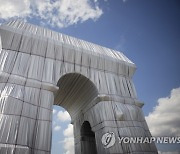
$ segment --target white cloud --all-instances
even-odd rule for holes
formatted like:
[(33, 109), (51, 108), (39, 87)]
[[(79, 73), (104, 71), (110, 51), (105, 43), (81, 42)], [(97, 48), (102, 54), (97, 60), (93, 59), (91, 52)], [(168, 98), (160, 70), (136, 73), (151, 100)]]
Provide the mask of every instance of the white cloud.
[(71, 124), (69, 124), (67, 128), (68, 129), (65, 129), (63, 133), (65, 135), (63, 136), (69, 137), (73, 137), (73, 125)]
[(65, 122), (66, 121), (70, 121), (71, 119), (71, 118), (68, 112), (66, 111), (62, 112), (64, 111), (59, 111), (57, 114), (58, 119), (61, 121)]
[(57, 110), (53, 109), (53, 114), (56, 114)]
[(66, 152), (64, 153), (67, 154), (74, 154), (74, 140), (73, 129), (73, 125), (71, 124), (69, 124), (67, 128), (68, 129), (65, 129), (63, 133), (65, 137), (64, 142), (63, 140), (64, 145), (64, 148)]
[(94, 20), (94, 21), (98, 19), (103, 13), (102, 9), (99, 8), (97, 1), (89, 0), (59, 0), (55, 1), (49, 0), (15, 0), (9, 0), (3, 1), (5, 0), (0, 0), (0, 19), (8, 19), (14, 17), (21, 17), (25, 18), (30, 17), (28, 18), (36, 17), (40, 19), (41, 19), (41, 24), (44, 23), (48, 24), (52, 26), (62, 27), (66, 27), (75, 24), (84, 22), (90, 19)]
[(54, 129), (54, 131), (58, 131), (62, 128), (59, 126), (55, 126)]
[(0, 18), (5, 19), (13, 17), (26, 17), (31, 13), (30, 4), (30, 0), (0, 0)]
[(170, 97), (167, 97), (158, 99), (158, 105), (154, 108), (153, 112), (149, 114), (146, 118), (148, 125), (153, 136), (180, 136), (180, 115), (179, 117), (180, 109), (180, 88), (172, 89)]
[(64, 148), (66, 152), (64, 153), (67, 154), (74, 154), (75, 153), (74, 150), (74, 139), (72, 136), (71, 138), (69, 137), (67, 138), (65, 138), (64, 141)]

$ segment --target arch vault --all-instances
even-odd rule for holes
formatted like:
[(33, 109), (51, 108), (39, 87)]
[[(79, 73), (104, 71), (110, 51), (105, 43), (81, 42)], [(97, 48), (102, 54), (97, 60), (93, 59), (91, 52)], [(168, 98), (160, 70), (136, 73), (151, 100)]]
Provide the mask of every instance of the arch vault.
[[(53, 104), (59, 105), (65, 108), (69, 113), (72, 119), (72, 124), (74, 125), (75, 147), (75, 153), (78, 154), (96, 153), (101, 154), (138, 153), (157, 153), (154, 143), (148, 144), (137, 143), (135, 144), (120, 144), (117, 139), (124, 136), (135, 137), (150, 137), (151, 135), (147, 126), (142, 110), (143, 103), (137, 99), (136, 92), (132, 81), (132, 77), (136, 69), (135, 65), (125, 56), (122, 53), (62, 34), (17, 20), (0, 25), (0, 154), (49, 154), (51, 149), (51, 140), (52, 108)], [(103, 134), (110, 134), (106, 136)]]

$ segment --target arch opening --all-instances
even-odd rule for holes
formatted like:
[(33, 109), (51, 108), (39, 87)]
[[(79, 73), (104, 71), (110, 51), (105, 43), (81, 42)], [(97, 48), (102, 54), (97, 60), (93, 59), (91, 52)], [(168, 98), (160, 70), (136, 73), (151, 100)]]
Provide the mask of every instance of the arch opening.
[[(55, 93), (54, 106), (59, 106), (65, 109), (69, 114), (71, 118), (71, 122), (72, 124), (75, 119), (77, 114), (81, 111), (98, 96), (98, 91), (94, 83), (89, 79), (81, 74), (77, 73), (70, 73), (63, 75), (59, 80), (57, 84), (59, 88), (59, 90)], [(88, 139), (91, 141), (81, 141), (82, 145), (89, 146), (88, 150), (87, 147), (83, 147), (85, 151), (84, 153), (88, 154), (87, 150), (88, 152), (91, 148), (91, 154), (96, 154), (96, 147), (95, 136), (94, 132), (91, 131), (91, 125), (85, 122), (82, 126), (79, 132), (81, 132), (82, 139)]]
[(89, 122), (87, 121), (86, 121), (82, 124), (81, 129), (81, 153), (86, 154), (97, 154), (96, 143), (95, 137), (95, 133), (92, 130)]
[(71, 120), (70, 116), (66, 110), (62, 107), (61, 106), (53, 105), (53, 110), (52, 115), (53, 113), (52, 126), (52, 140), (51, 149), (51, 153), (55, 154), (68, 153), (74, 154), (75, 153), (74, 138), (73, 125), (71, 124)]
[(57, 84), (57, 85), (59, 88), (59, 89), (55, 95), (55, 100), (54, 105), (58, 105), (61, 106), (66, 109), (71, 116), (71, 118), (75, 116), (78, 112), (79, 111), (83, 109), (83, 107), (87, 106), (92, 100), (98, 96), (98, 91), (96, 87), (92, 81), (86, 77), (81, 74), (75, 73), (70, 73), (63, 75), (59, 80)]

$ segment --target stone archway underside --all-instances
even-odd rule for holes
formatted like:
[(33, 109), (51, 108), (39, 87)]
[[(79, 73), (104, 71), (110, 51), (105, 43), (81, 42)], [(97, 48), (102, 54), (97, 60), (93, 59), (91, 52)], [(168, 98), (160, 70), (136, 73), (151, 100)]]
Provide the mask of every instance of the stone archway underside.
[(49, 154), (51, 149), (51, 140), (52, 108), (53, 104), (57, 104), (62, 106), (70, 113), (74, 127), (75, 145), (75, 154), (82, 154), (82, 150), (81, 127), (85, 121), (89, 122), (92, 130), (95, 134), (96, 145), (98, 154), (121, 153), (158, 153), (154, 144), (120, 144), (117, 142), (109, 148), (105, 148), (101, 141), (102, 135), (108, 132), (113, 132), (116, 138), (120, 136), (138, 136), (149, 137), (151, 136), (141, 108), (143, 105), (137, 98), (135, 89), (132, 81), (132, 77), (136, 69), (135, 64), (120, 52), (97, 45), (33, 25), (16, 20), (0, 25), (0, 153), (5, 154)]
[(55, 99), (54, 104), (57, 105), (61, 106), (67, 110), (71, 116), (71, 119), (75, 119), (74, 118), (78, 112), (86, 106), (93, 101), (93, 99), (97, 98), (98, 94), (98, 91), (96, 87), (89, 79), (84, 76), (80, 74), (74, 73), (70, 73), (61, 77), (57, 85), (59, 88), (59, 89), (55, 94)]

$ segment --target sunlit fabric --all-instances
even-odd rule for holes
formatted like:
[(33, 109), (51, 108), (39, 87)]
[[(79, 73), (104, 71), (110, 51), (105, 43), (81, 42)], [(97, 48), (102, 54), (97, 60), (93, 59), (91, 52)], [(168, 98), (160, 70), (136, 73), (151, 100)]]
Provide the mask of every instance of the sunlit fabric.
[(0, 26), (0, 118), (0, 154), (49, 154), (51, 150), (52, 112), (53, 103), (54, 104), (64, 107), (70, 115), (74, 126), (75, 146), (75, 154), (90, 154), (96, 152), (99, 154), (112, 153), (157, 153), (154, 143), (148, 144), (119, 144), (117, 140), (112, 147), (105, 148), (101, 139), (103, 135), (108, 132), (114, 132), (115, 137), (126, 136), (135, 136), (150, 137), (151, 135), (147, 126), (142, 110), (143, 103), (138, 100), (132, 78), (136, 68), (135, 64), (128, 59), (123, 53), (94, 44), (62, 34), (17, 20), (15, 20)]

